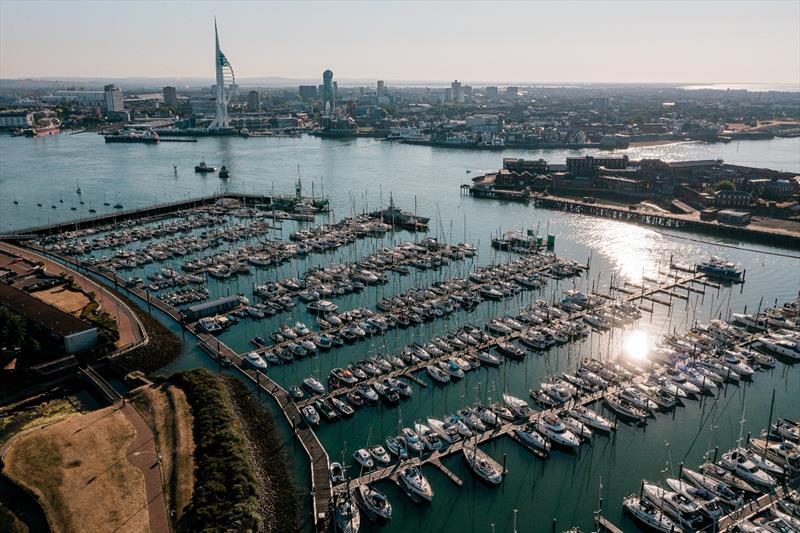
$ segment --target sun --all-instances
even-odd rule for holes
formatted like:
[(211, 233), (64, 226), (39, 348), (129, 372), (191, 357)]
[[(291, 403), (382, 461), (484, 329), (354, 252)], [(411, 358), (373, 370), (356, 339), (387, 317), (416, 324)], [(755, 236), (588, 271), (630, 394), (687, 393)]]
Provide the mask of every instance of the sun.
[(650, 349), (649, 337), (642, 330), (637, 330), (632, 332), (631, 332), (623, 342), (623, 352), (632, 359), (639, 360), (644, 360), (648, 357)]

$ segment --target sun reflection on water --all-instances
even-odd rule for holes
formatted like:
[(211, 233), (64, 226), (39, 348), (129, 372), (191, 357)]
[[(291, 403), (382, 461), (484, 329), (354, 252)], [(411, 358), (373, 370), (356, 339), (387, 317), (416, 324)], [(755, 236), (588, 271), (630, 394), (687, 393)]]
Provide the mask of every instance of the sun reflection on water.
[(647, 360), (651, 349), (651, 340), (647, 334), (641, 330), (635, 330), (628, 332), (623, 341), (622, 349), (624, 355), (636, 361), (642, 361)]
[(614, 221), (593, 219), (590, 228), (591, 239), (592, 245), (597, 247), (599, 252), (610, 259), (615, 265), (619, 274), (624, 278), (636, 283), (640, 283), (645, 275), (655, 275), (658, 269), (658, 262), (663, 251), (663, 237), (653, 230), (631, 224), (622, 223)]

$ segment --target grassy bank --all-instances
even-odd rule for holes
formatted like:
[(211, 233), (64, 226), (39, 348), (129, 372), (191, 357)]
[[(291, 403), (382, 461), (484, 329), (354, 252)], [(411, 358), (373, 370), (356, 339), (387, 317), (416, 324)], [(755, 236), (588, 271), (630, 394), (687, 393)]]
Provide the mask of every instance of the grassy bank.
[(155, 430), (156, 447), (162, 458), (161, 467), (165, 484), (164, 490), (168, 509), (173, 509), (176, 513), (170, 516), (174, 527), (183, 514), (191, 499), (193, 487), (194, 462), (193, 458), (194, 446), (192, 435), (192, 418), (191, 409), (183, 391), (174, 385), (164, 384), (157, 387), (145, 387), (132, 399), (138, 411)]
[(259, 512), (259, 487), (248, 452), (246, 440), (241, 426), (233, 415), (229, 394), (222, 381), (208, 370), (200, 369), (174, 375), (170, 380), (184, 391), (192, 410), (195, 448), (194, 459), (195, 466), (194, 487), (191, 501), (178, 525), (178, 531), (194, 532), (199, 531), (227, 531), (254, 532), (259, 530), (261, 523)]
[(176, 335), (128, 299), (118, 293), (117, 296), (127, 304), (139, 318), (143, 325), (150, 340), (148, 344), (115, 359), (118, 364), (130, 371), (140, 370), (146, 374), (151, 374), (166, 366), (176, 360), (180, 355), (182, 347), (182, 342)]
[(285, 443), (281, 441), (272, 413), (255, 398), (252, 391), (237, 378), (230, 376), (223, 376), (236, 412), (247, 437), (251, 458), (255, 466), (261, 489), (259, 499), (260, 514), (263, 518), (263, 531), (289, 532), (298, 530), (300, 510), (291, 472), (288, 456), (284, 448)]

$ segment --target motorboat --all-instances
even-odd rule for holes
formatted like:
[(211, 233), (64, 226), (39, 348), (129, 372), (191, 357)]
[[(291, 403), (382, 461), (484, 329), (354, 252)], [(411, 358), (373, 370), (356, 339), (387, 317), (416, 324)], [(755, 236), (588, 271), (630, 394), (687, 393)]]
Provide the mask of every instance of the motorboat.
[(367, 484), (361, 484), (356, 489), (356, 493), (358, 497), (357, 501), (367, 513), (376, 518), (386, 520), (390, 519), (392, 515), (392, 506), (385, 494)]
[(410, 493), (427, 501), (431, 501), (434, 495), (434, 493), (427, 479), (422, 474), (419, 468), (414, 466), (410, 466), (402, 469), (398, 478)]
[(482, 451), (475, 445), (469, 446), (465, 445), (462, 449), (464, 459), (476, 475), (485, 481), (492, 484), (498, 484), (502, 482), (503, 475), (500, 467), (486, 453)]
[(375, 462), (384, 465), (388, 465), (391, 461), (391, 459), (385, 448), (381, 444), (377, 444), (369, 447), (368, 452)]
[(307, 405), (301, 408), (301, 413), (307, 422), (311, 426), (318, 426), (320, 421), (319, 416), (315, 408), (311, 405)]
[(451, 359), (446, 361), (442, 360), (437, 363), (442, 370), (448, 373), (451, 379), (455, 378), (460, 379), (464, 377), (464, 371)]
[(679, 526), (669, 517), (665, 513), (661, 511), (660, 507), (637, 495), (632, 495), (627, 497), (623, 501), (623, 506), (636, 520), (655, 531), (663, 533), (673, 533)]
[(548, 415), (539, 418), (536, 422), (536, 429), (549, 439), (552, 442), (561, 446), (574, 449), (580, 446), (580, 439), (568, 429), (562, 420), (556, 415)]
[(723, 503), (731, 507), (737, 507), (741, 503), (741, 499), (731, 488), (727, 483), (709, 475), (685, 468), (682, 471), (683, 476), (697, 487), (705, 489), (719, 499)]
[(353, 457), (359, 465), (360, 464), (363, 468), (369, 469), (374, 467), (374, 462), (369, 452), (366, 449), (362, 448), (357, 450), (353, 453)]
[(267, 368), (267, 364), (265, 360), (256, 352), (249, 352), (243, 358), (246, 363), (250, 366), (257, 370), (265, 371)]
[(313, 393), (318, 394), (324, 394), (326, 390), (323, 384), (319, 380), (312, 376), (308, 376), (303, 380), (303, 384), (307, 389)]
[(723, 467), (748, 483), (764, 487), (772, 487), (776, 485), (775, 479), (769, 474), (760, 468), (745, 455), (736, 450), (732, 450), (722, 455), (719, 464)]
[(391, 453), (399, 458), (399, 459), (404, 460), (408, 458), (408, 450), (405, 441), (402, 437), (393, 437), (391, 436), (386, 438), (385, 442), (386, 444), (386, 449)]
[(711, 520), (717, 520), (725, 515), (725, 510), (720, 504), (718, 498), (705, 488), (698, 487), (684, 481), (673, 478), (669, 478), (665, 480), (671, 490), (696, 503), (700, 509), (701, 513)]
[(432, 364), (426, 367), (426, 371), (431, 378), (440, 383), (445, 384), (450, 382), (450, 375), (439, 367)]
[(707, 462), (700, 465), (699, 469), (703, 474), (724, 482), (735, 490), (741, 493), (758, 494), (759, 490), (745, 480), (719, 465), (714, 463)]
[(586, 425), (577, 419), (570, 416), (565, 416), (560, 419), (569, 431), (580, 439), (590, 441), (593, 436), (592, 430)]
[(685, 530), (692, 531), (698, 531), (702, 529), (706, 521), (698, 505), (692, 500), (678, 493), (667, 490), (654, 484), (643, 482), (642, 493), (647, 500), (663, 509), (677, 525)]
[(431, 452), (443, 449), (445, 446), (438, 433), (424, 424), (420, 423), (414, 423), (414, 429), (416, 433), (420, 438), (428, 449)]
[(357, 506), (354, 505), (348, 493), (347, 495), (336, 498), (334, 505), (334, 516), (336, 524), (336, 530), (342, 533), (358, 533), (360, 526), (360, 514)]
[(314, 402), (314, 406), (318, 413), (322, 415), (326, 420), (331, 421), (336, 420), (339, 416), (338, 412), (334, 408), (330, 406), (326, 400), (321, 398), (317, 398)]
[(353, 408), (345, 401), (340, 398), (334, 396), (330, 396), (329, 400), (334, 409), (342, 415), (345, 416), (352, 416), (355, 412)]
[(491, 409), (485, 406), (481, 405), (477, 405), (474, 409), (474, 411), (480, 420), (487, 426), (491, 427), (495, 427), (499, 425), (498, 417), (496, 413)]
[(536, 429), (532, 424), (526, 424), (525, 426), (514, 428), (514, 434), (521, 443), (535, 452), (545, 455), (549, 453), (551, 448), (550, 442), (540, 433)]
[(488, 364), (494, 366), (498, 366), (502, 363), (502, 359), (498, 357), (483, 350), (479, 350), (475, 353), (475, 357), (482, 363)]
[(610, 394), (603, 397), (606, 406), (619, 417), (638, 424), (642, 424), (646, 423), (648, 417), (648, 413), (635, 406), (629, 402), (621, 398), (617, 395), (610, 395)]
[(427, 420), (428, 426), (434, 430), (445, 443), (450, 444), (457, 442), (461, 440), (461, 436), (456, 427), (434, 418), (428, 418)]
[(337, 462), (332, 462), (330, 465), (330, 475), (331, 483), (334, 485), (345, 482), (344, 470), (341, 464)]
[(503, 400), (505, 404), (514, 415), (515, 417), (527, 419), (531, 416), (533, 412), (527, 402), (514, 396), (507, 394), (503, 394)]
[(506, 356), (513, 359), (520, 360), (525, 357), (525, 352), (521, 349), (514, 345), (509, 342), (498, 342), (496, 346), (497, 351)]
[(351, 386), (357, 383), (358, 380), (349, 369), (337, 368), (332, 369), (330, 373), (332, 378), (336, 379), (341, 385), (346, 386)]
[(402, 435), (406, 442), (408, 449), (418, 454), (420, 454), (424, 451), (425, 447), (424, 443), (420, 438), (418, 434), (411, 428), (406, 427), (402, 429)]
[(579, 406), (569, 410), (567, 414), (572, 417), (593, 429), (604, 432), (609, 432), (616, 429), (616, 424), (610, 420), (583, 406)]

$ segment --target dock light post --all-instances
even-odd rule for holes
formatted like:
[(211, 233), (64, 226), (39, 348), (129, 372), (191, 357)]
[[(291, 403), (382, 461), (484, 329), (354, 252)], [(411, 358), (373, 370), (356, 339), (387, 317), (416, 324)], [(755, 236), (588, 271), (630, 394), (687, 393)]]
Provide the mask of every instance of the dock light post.
[(518, 510), (517, 509), (513, 509), (513, 533), (518, 533), (517, 528), (517, 514)]

